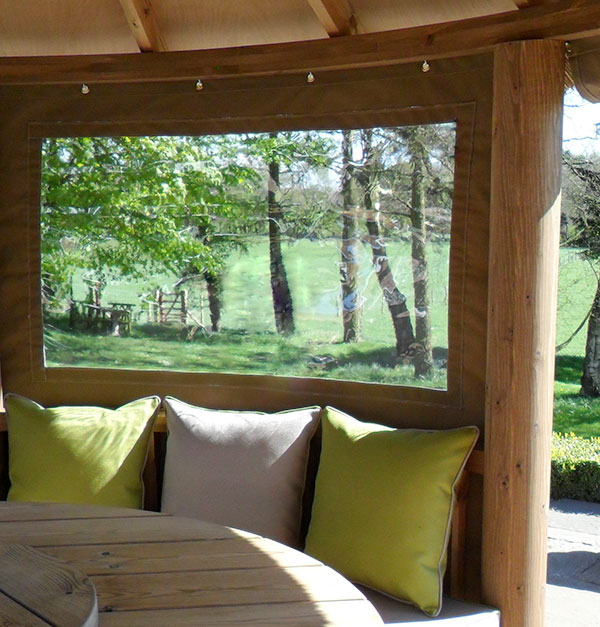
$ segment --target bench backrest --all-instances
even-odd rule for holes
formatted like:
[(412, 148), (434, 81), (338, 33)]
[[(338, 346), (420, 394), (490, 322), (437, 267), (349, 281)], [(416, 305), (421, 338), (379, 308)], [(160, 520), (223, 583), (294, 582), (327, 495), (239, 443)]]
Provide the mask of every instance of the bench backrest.
[[(480, 492), (483, 473), (483, 451), (475, 450), (469, 459), (456, 491), (456, 499), (452, 525), (452, 532), (448, 552), (448, 565), (446, 579), (446, 588), (452, 597), (478, 602), (480, 586), (480, 552), (478, 544), (473, 538), (480, 538), (480, 534), (473, 533), (473, 529), (481, 528), (480, 498), (470, 499), (471, 492)], [(161, 411), (155, 424), (143, 477), (145, 490), (144, 509), (160, 512), (160, 502), (167, 436), (166, 415)], [(302, 532), (304, 536), (308, 528), (320, 451), (320, 434), (316, 433), (311, 445), (303, 507)], [(5, 500), (10, 485), (8, 471), (8, 435), (5, 415), (0, 412), (0, 500)]]

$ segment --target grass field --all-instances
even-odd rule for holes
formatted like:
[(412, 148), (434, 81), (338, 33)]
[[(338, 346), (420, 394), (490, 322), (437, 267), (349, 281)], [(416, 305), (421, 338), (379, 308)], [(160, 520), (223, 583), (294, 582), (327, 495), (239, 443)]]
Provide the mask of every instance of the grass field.
[[(582, 437), (600, 436), (600, 399), (590, 399), (579, 395), (587, 328), (586, 323), (577, 335), (556, 355), (555, 386), (554, 431), (565, 433), (572, 432)], [(596, 276), (594, 268), (579, 255), (577, 250), (563, 248), (560, 259), (559, 290), (557, 317), (557, 346), (567, 340), (586, 317), (594, 297), (596, 286)]]
[[(225, 282), (223, 318), (224, 331), (220, 334), (197, 334), (193, 341), (181, 341), (186, 333), (180, 327), (161, 328), (146, 326), (141, 307), (136, 310), (140, 325), (135, 325), (131, 337), (110, 337), (68, 332), (64, 319), (47, 319), (46, 350), (48, 365), (208, 371), (324, 377), (445, 388), (447, 371), (438, 367), (432, 380), (414, 382), (412, 368), (395, 363), (391, 322), (369, 260), (369, 249), (363, 248), (363, 341), (358, 344), (341, 344), (339, 249), (337, 242), (314, 242), (303, 240), (284, 248), (286, 267), (293, 294), (297, 332), (291, 340), (278, 337), (274, 329), (269, 277), (268, 249), (264, 243), (251, 245), (248, 252), (232, 254)], [(585, 436), (600, 436), (600, 400), (584, 398), (578, 395), (587, 330), (585, 326), (556, 357), (555, 430)], [(557, 346), (568, 339), (586, 316), (594, 295), (596, 278), (593, 268), (579, 256), (576, 250), (561, 251), (557, 335)], [(447, 345), (447, 300), (448, 248), (446, 244), (437, 244), (430, 249), (433, 344), (442, 351)], [(158, 285), (170, 290), (174, 277), (154, 275), (132, 284), (118, 278), (109, 280), (103, 294), (103, 301), (139, 303), (142, 296)], [(408, 244), (400, 242), (388, 246), (400, 290), (406, 294), (411, 308), (412, 287)], [(74, 285), (74, 298), (85, 299), (86, 288), (79, 275)], [(199, 297), (192, 295), (197, 315), (209, 320), (206, 312), (199, 314)]]
[[(224, 278), (222, 332), (218, 334), (197, 333), (191, 342), (182, 341), (186, 330), (177, 327), (158, 330), (140, 324), (135, 327), (131, 337), (125, 338), (69, 333), (64, 324), (55, 319), (52, 328), (46, 327), (46, 356), (48, 365), (94, 366), (214, 372), (227, 372), (311, 376), (390, 383), (415, 384), (412, 367), (397, 364), (392, 322), (372, 265), (369, 246), (361, 246), (362, 341), (355, 344), (342, 344), (339, 260), (339, 242), (301, 240), (284, 247), (285, 264), (293, 298), (296, 333), (289, 339), (278, 337), (275, 331), (269, 272), (268, 240), (264, 240), (250, 244), (247, 252), (238, 252), (231, 256)], [(447, 342), (448, 244), (430, 245), (432, 336), (437, 355), (443, 357)], [(103, 302), (138, 302), (141, 295), (149, 293), (157, 285), (171, 289), (173, 278), (159, 275), (129, 284), (118, 278), (108, 280), (103, 292)], [(412, 309), (412, 271), (409, 242), (388, 243), (388, 252), (398, 287), (407, 297), (408, 308)], [(197, 288), (189, 284), (191, 305), (195, 318), (208, 324), (207, 300), (200, 301)], [(438, 367), (431, 378), (415, 383), (440, 388), (446, 386), (446, 369)], [(75, 300), (85, 299), (87, 289), (79, 274), (73, 286)], [(145, 321), (139, 307), (134, 317)]]
[[(286, 271), (292, 293), (297, 334), (335, 343), (341, 336), (340, 263), (339, 241), (335, 240), (313, 241), (303, 239), (283, 248)], [(249, 245), (248, 252), (238, 252), (231, 255), (225, 275), (223, 297), (224, 301), (222, 323), (224, 329), (260, 333), (275, 331), (269, 272), (269, 253), (267, 239)], [(363, 244), (360, 255), (361, 293), (364, 303), (362, 325), (363, 340), (371, 342), (393, 343), (393, 332), (389, 314), (381, 296), (381, 290), (371, 263), (370, 249)], [(448, 245), (443, 243), (429, 246), (429, 256), (433, 346), (447, 347)], [(132, 283), (118, 277), (108, 280), (102, 296), (103, 303), (116, 302), (137, 303), (136, 312), (140, 318), (142, 297), (150, 293), (155, 286), (170, 291), (177, 277), (158, 273)], [(413, 295), (410, 244), (405, 242), (391, 242), (387, 247), (397, 285), (401, 292), (406, 295), (408, 308), (412, 309)], [(87, 289), (79, 272), (73, 283), (73, 297), (77, 300), (85, 299)], [(206, 300), (203, 314), (198, 311), (199, 304), (196, 290), (191, 286), (190, 296), (196, 316), (207, 321)]]
[(567, 433), (573, 432), (577, 435), (585, 437), (600, 437), (600, 400), (579, 396), (580, 385), (579, 380), (581, 376), (583, 361), (583, 356), (559, 355), (556, 359), (554, 423), (554, 430), (558, 432)]
[[(579, 326), (586, 316), (592, 303), (596, 288), (596, 276), (595, 269), (581, 257), (576, 249), (562, 249), (560, 258), (558, 303), (557, 314), (557, 346), (566, 341)], [(585, 355), (585, 347), (587, 324), (582, 329), (564, 349), (559, 354), (581, 356)]]

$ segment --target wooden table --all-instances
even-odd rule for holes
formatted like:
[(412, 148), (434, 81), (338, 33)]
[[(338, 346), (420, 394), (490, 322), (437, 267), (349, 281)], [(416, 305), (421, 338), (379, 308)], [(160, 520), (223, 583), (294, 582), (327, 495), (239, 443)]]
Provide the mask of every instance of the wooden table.
[(0, 502), (0, 537), (3, 543), (25, 544), (66, 561), (89, 576), (97, 591), (100, 616), (99, 625), (103, 627), (177, 627), (207, 625), (230, 625), (250, 623), (258, 625), (381, 625), (381, 619), (370, 604), (356, 588), (336, 572), (301, 552), (253, 534), (197, 520), (136, 510), (57, 504), (35, 504)]
[(75, 568), (71, 564), (26, 545), (14, 544), (0, 544), (0, 624), (4, 626), (37, 627), (46, 627), (50, 625), (59, 625), (63, 627), (98, 627), (98, 612), (96, 592), (89, 577)]

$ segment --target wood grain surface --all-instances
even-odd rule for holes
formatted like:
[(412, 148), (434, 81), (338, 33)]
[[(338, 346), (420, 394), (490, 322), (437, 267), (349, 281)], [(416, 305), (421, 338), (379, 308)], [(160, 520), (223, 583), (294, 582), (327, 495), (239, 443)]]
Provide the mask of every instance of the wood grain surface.
[[(29, 545), (48, 555), (49, 560), (57, 558), (88, 574), (97, 591), (100, 626), (145, 626), (162, 625), (179, 626), (252, 624), (329, 625), (379, 625), (381, 620), (371, 605), (356, 588), (340, 575), (307, 555), (276, 542), (253, 534), (197, 520), (137, 510), (54, 504), (34, 504), (2, 502), (0, 506), (0, 537), (6, 542), (17, 542)], [(4, 610), (0, 600), (0, 617)]]
[(488, 349), (485, 441), (483, 575), (484, 601), (502, 610), (502, 627), (541, 627), (544, 622), (544, 591), (546, 580), (547, 515), (549, 502), (556, 305), (560, 224), (561, 164), (561, 132), (564, 74), (564, 52), (560, 42), (528, 41), (502, 45), (496, 50), (492, 158)]
[[(152, 55), (144, 54), (83, 54), (78, 56), (14, 57), (0, 58), (0, 84), (51, 84), (154, 81), (189, 80), (249, 76), (266, 76), (355, 67), (369, 67), (384, 64), (447, 58), (464, 54), (476, 54), (491, 50), (495, 45), (516, 40), (545, 38), (563, 41), (600, 34), (600, 4), (595, 0), (557, 0), (545, 6), (535, 6), (524, 10), (382, 32), (304, 41), (292, 41), (281, 44), (248, 45), (236, 47), (170, 52)], [(172, 48), (178, 47), (174, 40)]]
[(87, 575), (64, 561), (26, 545), (18, 544), (0, 544), (0, 624), (24, 627), (42, 625), (60, 625), (60, 627), (97, 627), (98, 615), (95, 589)]

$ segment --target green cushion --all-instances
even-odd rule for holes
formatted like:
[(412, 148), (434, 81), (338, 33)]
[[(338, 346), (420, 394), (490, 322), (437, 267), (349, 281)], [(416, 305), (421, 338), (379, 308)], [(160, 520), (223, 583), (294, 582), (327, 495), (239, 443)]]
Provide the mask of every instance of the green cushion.
[(306, 552), (334, 568), (351, 580), (417, 606), (429, 615), (436, 616), (441, 608), (442, 586), (454, 496), (454, 487), (478, 436), (476, 426), (442, 431), (392, 429), (381, 425), (361, 422), (328, 406), (322, 416), (322, 449), (316, 484), (312, 514), (305, 548)]
[(9, 473), (11, 484), (7, 500), (19, 501), (64, 502), (141, 508), (143, 503), (143, 483), (141, 477), (145, 463), (153, 422), (160, 404), (159, 397), (149, 397), (133, 401), (115, 410), (93, 407), (64, 406), (47, 409), (32, 401), (16, 395), (8, 394), (5, 399), (9, 441)]

